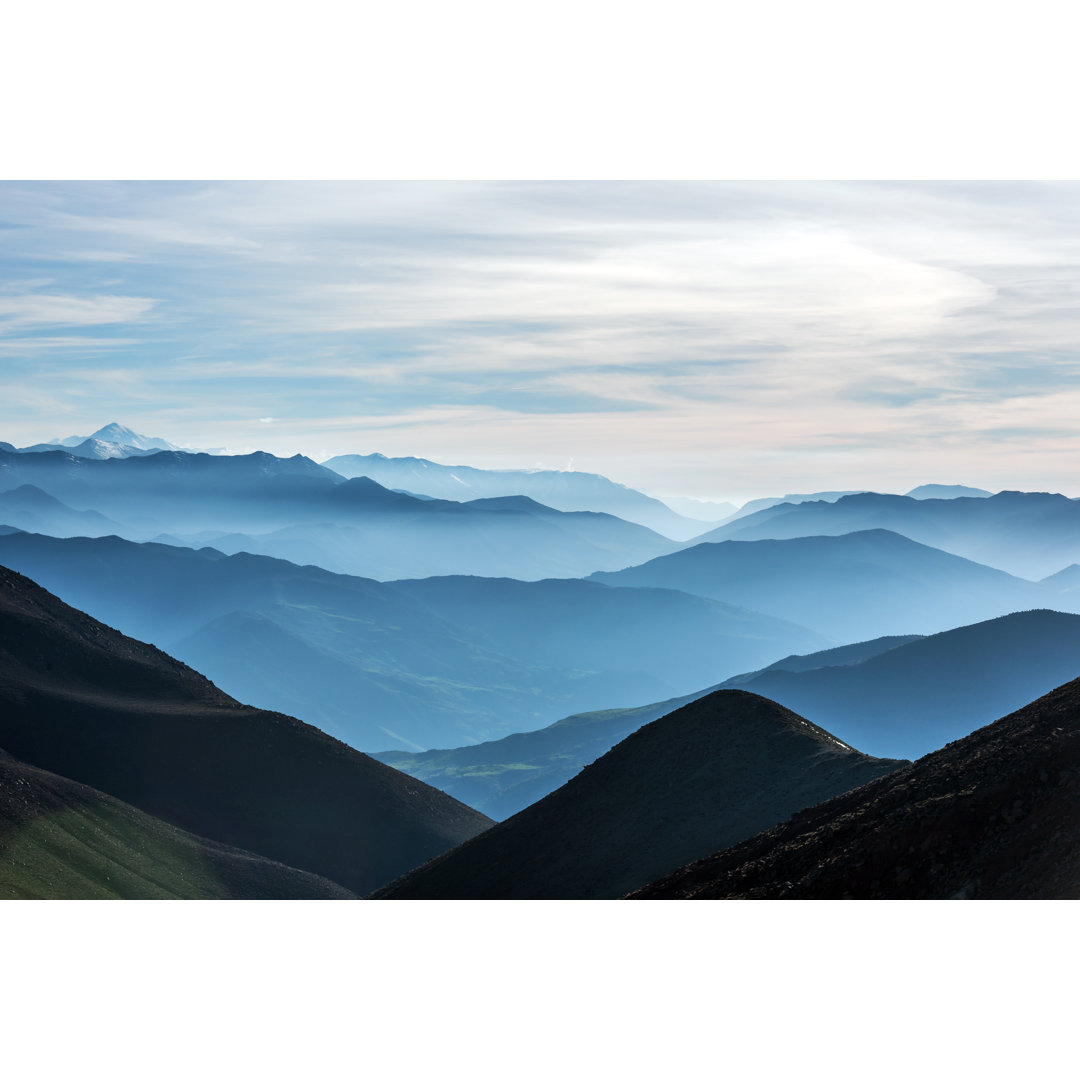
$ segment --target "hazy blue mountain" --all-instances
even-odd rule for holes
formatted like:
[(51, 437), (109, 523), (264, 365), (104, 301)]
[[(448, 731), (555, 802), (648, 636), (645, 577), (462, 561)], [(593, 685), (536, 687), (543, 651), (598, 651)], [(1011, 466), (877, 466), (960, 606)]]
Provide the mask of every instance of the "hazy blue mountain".
[(377, 891), (373, 899), (612, 899), (689, 861), (747, 838), (805, 808), (894, 770), (907, 763), (870, 758), (835, 739), (832, 735), (769, 700), (737, 690), (720, 690), (641, 727), (559, 789), (486, 832)]
[(33, 485), (23, 485), (12, 490), (0, 492), (0, 522), (24, 531), (43, 533), (56, 536), (101, 536), (116, 532), (119, 527), (117, 523), (93, 510), (76, 511)]
[(815, 502), (773, 507), (737, 521), (726, 523), (698, 539), (709, 542), (727, 539), (790, 538), (800, 536), (837, 535), (870, 529), (887, 529), (917, 541), (1030, 579), (1040, 579), (1080, 559), (1080, 503), (1059, 494), (1005, 491), (992, 496), (972, 498), (924, 499), (869, 493), (847, 496), (832, 503)]
[(558, 512), (524, 497), (476, 500), (469, 503), (417, 498), (390, 490), (365, 477), (347, 480), (299, 455), (286, 460), (260, 453), (235, 457), (161, 451), (145, 457), (101, 461), (77, 458), (64, 451), (33, 454), (0, 454), (0, 491), (29, 483), (78, 508), (95, 509), (120, 523), (117, 532), (136, 541), (166, 534), (182, 541), (206, 531), (228, 538), (222, 545), (234, 551), (248, 550), (381, 579), (468, 572), (536, 579), (553, 576), (578, 577), (597, 569), (621, 568), (673, 549), (678, 545), (643, 527), (606, 514)]
[(631, 899), (1000, 900), (1080, 898), (1080, 830), (1076, 829), (1080, 789), (1080, 680), (1073, 680), (1013, 713), (897, 771), (792, 816), (789, 821), (682, 868), (634, 893)]
[(801, 672), (767, 671), (739, 683), (742, 688), (772, 698), (874, 754), (916, 758), (937, 749), (1080, 674), (1080, 615), (1033, 609), (923, 638), (854, 664)]
[[(817, 501), (832, 503), (843, 497), (859, 493), (851, 491), (826, 491), (822, 492), (803, 494), (790, 494), (780, 497), (767, 497), (750, 500), (727, 518), (725, 523), (729, 523), (779, 505), (796, 505), (804, 502)], [(699, 534), (699, 539), (707, 539), (712, 535), (709, 533)]]
[(782, 540), (734, 541), (704, 543), (620, 572), (593, 574), (590, 579), (618, 586), (676, 588), (756, 610), (805, 625), (838, 641), (859, 641), (888, 634), (909, 633), (926, 634), (1048, 603), (1048, 592), (1042, 587), (881, 529), (836, 536), (819, 536)]
[(365, 892), (488, 827), (488, 819), (441, 792), (385, 766), (291, 717), (241, 705), (199, 674), (154, 647), (128, 637), (65, 604), (27, 578), (0, 567), (0, 747), (20, 761), (103, 792), (189, 832), (329, 879), (354, 892)]
[[(499, 821), (510, 816), (556, 789), (641, 726), (718, 689), (740, 687), (760, 674), (761, 670), (732, 677), (721, 684), (678, 697), (633, 708), (609, 709), (570, 716), (537, 731), (519, 733), (477, 745), (417, 753), (391, 751), (375, 754), (376, 758), (445, 791)], [(763, 670), (806, 671), (815, 667), (854, 663), (918, 638), (908, 636), (883, 638), (814, 653), (784, 657)]]
[[(444, 500), (422, 500), (384, 489), (363, 477), (344, 482), (325, 502), (323, 512), (337, 521), (291, 525), (255, 535), (244, 533), (189, 536), (171, 534), (170, 541), (199, 546), (208, 540), (225, 553), (246, 551), (320, 566), (336, 572), (373, 577), (379, 580), (460, 573), (536, 580), (547, 577), (580, 577), (596, 568), (621, 568), (651, 554), (672, 550), (673, 543), (644, 528), (606, 514), (556, 511), (523, 497), (456, 503)], [(390, 494), (397, 502), (386, 504), (381, 495)]]
[(647, 527), (669, 538), (685, 541), (705, 530), (701, 522), (679, 515), (663, 502), (599, 475), (569, 470), (487, 470), (464, 466), (446, 466), (421, 458), (390, 458), (377, 453), (365, 455), (340, 455), (323, 463), (346, 477), (366, 476), (385, 486), (454, 501), (524, 495), (546, 506), (563, 511), (592, 511), (603, 512)]
[(907, 497), (919, 499), (934, 498), (955, 498), (964, 497), (985, 498), (990, 497), (993, 493), (987, 490), (960, 485), (925, 484), (917, 487), (906, 493)]
[(290, 710), (360, 748), (454, 746), (542, 726), (572, 712), (672, 697), (796, 650), (805, 651), (826, 643), (820, 636), (782, 621), (672, 590), (615, 589), (582, 580), (520, 581), (467, 578), (382, 583), (258, 556), (127, 542), (116, 537), (68, 540), (18, 533), (0, 537), (0, 562), (27, 574), (71, 603), (127, 633), (165, 648), (181, 659), (196, 664), (225, 689), (264, 707)]
[(696, 521), (709, 522), (717, 522), (725, 520), (731, 516), (738, 508), (734, 503), (726, 502), (718, 502), (693, 498), (670, 496), (661, 500), (678, 514)]

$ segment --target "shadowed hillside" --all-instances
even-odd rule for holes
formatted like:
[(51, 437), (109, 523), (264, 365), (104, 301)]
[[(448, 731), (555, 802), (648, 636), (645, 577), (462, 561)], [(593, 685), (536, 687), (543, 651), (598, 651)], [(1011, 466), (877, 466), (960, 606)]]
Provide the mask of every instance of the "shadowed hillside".
[(897, 772), (795, 815), (790, 821), (684, 868), (632, 894), (638, 899), (1080, 899), (1080, 680), (1074, 680), (1019, 710)]
[(241, 705), (198, 674), (153, 647), (126, 637), (67, 605), (22, 576), (0, 566), (0, 745), (20, 761), (85, 784), (186, 830), (328, 878), (354, 892), (364, 892), (487, 828), (490, 820), (448, 796), (379, 763), (294, 718)]
[(896, 768), (902, 763), (869, 758), (777, 704), (738, 690), (717, 691), (641, 728), (552, 794), (474, 839), (373, 894), (376, 899), (585, 899), (615, 897), (660, 874), (659, 867), (674, 867), (687, 860), (685, 853), (728, 845), (788, 816), (793, 812)]
[(241, 850), (197, 837), (89, 787), (0, 755), (0, 899), (354, 899), (355, 895), (328, 880)]

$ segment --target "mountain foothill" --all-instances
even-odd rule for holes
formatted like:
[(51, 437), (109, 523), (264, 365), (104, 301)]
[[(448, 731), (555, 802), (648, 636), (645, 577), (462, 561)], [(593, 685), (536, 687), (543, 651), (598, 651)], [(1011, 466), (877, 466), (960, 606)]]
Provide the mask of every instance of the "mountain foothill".
[(357, 452), (325, 460), (188, 448), (116, 424), (20, 448), (0, 442), (0, 898), (23, 899), (1055, 899), (1080, 897), (1075, 806), (1080, 765), (1080, 503), (1060, 494), (925, 483), (902, 494), (832, 490), (751, 500), (659, 499), (593, 473), (545, 469), (492, 470)]

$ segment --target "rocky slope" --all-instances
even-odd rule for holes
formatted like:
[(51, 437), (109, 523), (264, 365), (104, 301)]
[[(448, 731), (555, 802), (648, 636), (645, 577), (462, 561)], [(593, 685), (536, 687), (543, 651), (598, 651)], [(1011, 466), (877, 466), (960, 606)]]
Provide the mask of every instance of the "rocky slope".
[(639, 899), (1080, 899), (1080, 678), (1066, 684), (1013, 713), (900, 770), (793, 816), (791, 820), (682, 869), (633, 893)]

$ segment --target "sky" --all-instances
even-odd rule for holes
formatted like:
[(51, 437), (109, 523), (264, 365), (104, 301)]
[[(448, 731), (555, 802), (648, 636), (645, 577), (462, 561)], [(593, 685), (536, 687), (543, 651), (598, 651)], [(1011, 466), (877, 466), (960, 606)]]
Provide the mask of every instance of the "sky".
[(312, 456), (375, 452), (485, 467), (571, 468), (600, 473), (653, 494), (732, 499), (831, 489), (902, 491), (927, 482), (1079, 493), (1080, 186), (1074, 183), (686, 182), (9, 182), (0, 185), (0, 439), (21, 445), (92, 431), (110, 421), (187, 446)]

